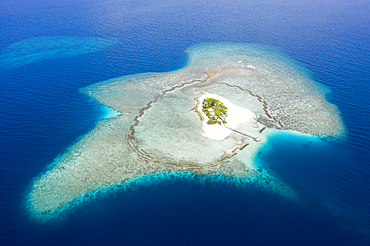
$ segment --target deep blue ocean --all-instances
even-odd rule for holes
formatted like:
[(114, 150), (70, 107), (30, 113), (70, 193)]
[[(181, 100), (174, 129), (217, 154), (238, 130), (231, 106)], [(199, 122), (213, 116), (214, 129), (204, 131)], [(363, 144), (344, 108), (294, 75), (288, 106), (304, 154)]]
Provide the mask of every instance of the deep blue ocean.
[[(339, 1), (329, 0), (236, 0), (232, 1), (210, 0), (163, 1), (159, 0), (5, 0), (0, 2), (0, 53), (12, 44), (37, 37), (96, 37), (119, 39), (115, 44), (93, 52), (62, 56), (46, 54), (24, 65), (0, 68), (0, 245), (370, 245), (370, 104), (370, 2), (366, 0)], [(82, 136), (91, 130), (105, 112), (104, 107), (78, 91), (82, 87), (115, 77), (145, 72), (159, 72), (175, 70), (186, 65), (185, 49), (201, 42), (257, 43), (276, 47), (306, 68), (312, 78), (330, 89), (327, 99), (339, 108), (346, 130), (344, 139), (323, 139), (277, 134), (256, 156), (257, 164), (291, 187), (300, 197), (298, 201), (293, 201), (258, 187), (242, 187), (225, 182), (200, 182), (197, 178), (178, 180), (172, 179), (152, 184), (144, 184), (100, 194), (95, 198), (47, 221), (38, 220), (27, 208), (27, 196), (35, 179), (49, 168), (55, 158), (64, 152)], [(25, 52), (32, 47), (24, 46)]]

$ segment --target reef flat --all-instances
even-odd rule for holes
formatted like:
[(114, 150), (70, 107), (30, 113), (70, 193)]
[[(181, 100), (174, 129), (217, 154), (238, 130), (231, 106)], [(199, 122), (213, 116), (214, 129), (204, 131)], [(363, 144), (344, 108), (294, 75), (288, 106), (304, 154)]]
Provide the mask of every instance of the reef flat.
[[(310, 79), (301, 67), (288, 58), (269, 47), (257, 45), (220, 43), (222, 44), (200, 44), (188, 49), (188, 65), (174, 72), (137, 74), (109, 80), (86, 87), (81, 90), (99, 102), (119, 112), (118, 117), (99, 121), (94, 129), (87, 134), (64, 155), (57, 160), (52, 168), (34, 182), (29, 198), (31, 209), (39, 214), (51, 214), (64, 208), (68, 204), (92, 192), (116, 185), (118, 186), (144, 176), (181, 173), (209, 176), (226, 176), (235, 179), (266, 180), (266, 173), (262, 174), (253, 164), (253, 158), (260, 147), (267, 142), (268, 135), (277, 130), (292, 130), (313, 135), (338, 137), (344, 135), (344, 128), (337, 108), (325, 100), (325, 89)], [(203, 90), (226, 99), (238, 107), (248, 109), (256, 120), (243, 121), (235, 126), (236, 130), (261, 139), (259, 142), (236, 132), (230, 132), (222, 141), (204, 137), (202, 116), (198, 109)], [(286, 194), (294, 193), (290, 188), (269, 177), (266, 183), (273, 190)]]

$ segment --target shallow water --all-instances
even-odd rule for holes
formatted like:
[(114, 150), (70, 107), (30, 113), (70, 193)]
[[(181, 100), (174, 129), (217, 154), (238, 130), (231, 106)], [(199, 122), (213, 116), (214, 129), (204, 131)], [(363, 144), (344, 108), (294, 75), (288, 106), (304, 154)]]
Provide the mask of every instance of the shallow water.
[(44, 60), (65, 57), (93, 52), (94, 52), (114, 44), (119, 40), (113, 39), (73, 37), (38, 37), (21, 41), (10, 45), (0, 53), (0, 66), (5, 69), (8, 68), (12, 68)]
[[(18, 0), (0, 4), (0, 48), (4, 49), (11, 44), (34, 37), (47, 36), (71, 36), (119, 38), (120, 42), (116, 45), (94, 53), (47, 60), (0, 72), (1, 108), (0, 128), (1, 134), (0, 212), (2, 241), (9, 245), (90, 244), (197, 244), (270, 244), (274, 244), (352, 245), (369, 243), (369, 167), (368, 148), (370, 136), (368, 118), (370, 112), (367, 95), (370, 91), (367, 79), (370, 75), (369, 60), (369, 4), (365, 1), (337, 2), (287, 1), (283, 2), (235, 1), (226, 3), (222, 1), (198, 1), (184, 3), (153, 1), (149, 2), (89, 1), (61, 1), (47, 2)], [(56, 157), (90, 130), (103, 113), (101, 106), (77, 91), (81, 88), (113, 77), (152, 71), (157, 72), (173, 70), (183, 66), (186, 60), (185, 49), (194, 44), (209, 41), (247, 42), (273, 45), (308, 68), (314, 80), (327, 86), (332, 92), (326, 97), (339, 108), (346, 128), (346, 137), (339, 141), (312, 141), (280, 136), (271, 139), (271, 144), (261, 151), (259, 163), (301, 195), (301, 201), (292, 202), (257, 187), (248, 189), (235, 187), (226, 183), (200, 182), (193, 179), (164, 181), (158, 184), (109, 192), (81, 205), (57, 218), (47, 222), (40, 222), (30, 215), (25, 200), (34, 178), (47, 169)]]

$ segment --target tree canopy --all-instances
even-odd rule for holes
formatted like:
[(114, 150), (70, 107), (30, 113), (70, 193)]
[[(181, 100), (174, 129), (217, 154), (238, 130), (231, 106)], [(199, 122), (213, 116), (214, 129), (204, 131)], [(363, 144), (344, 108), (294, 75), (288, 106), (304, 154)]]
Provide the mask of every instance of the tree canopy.
[(207, 98), (203, 100), (202, 106), (202, 110), (206, 115), (209, 119), (208, 124), (224, 124), (228, 123), (225, 120), (225, 119), (227, 115), (227, 107), (223, 105), (223, 103), (216, 99), (207, 97)]

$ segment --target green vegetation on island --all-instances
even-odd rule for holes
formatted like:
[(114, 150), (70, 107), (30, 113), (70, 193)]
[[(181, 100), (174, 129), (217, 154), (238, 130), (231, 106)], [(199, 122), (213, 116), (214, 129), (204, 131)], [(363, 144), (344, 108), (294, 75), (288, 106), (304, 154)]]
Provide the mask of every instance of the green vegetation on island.
[(203, 100), (202, 106), (202, 110), (206, 115), (209, 119), (207, 123), (208, 124), (226, 124), (227, 122), (225, 121), (227, 114), (227, 109), (229, 109), (222, 104), (219, 100), (212, 98), (208, 98), (207, 96), (207, 98)]

